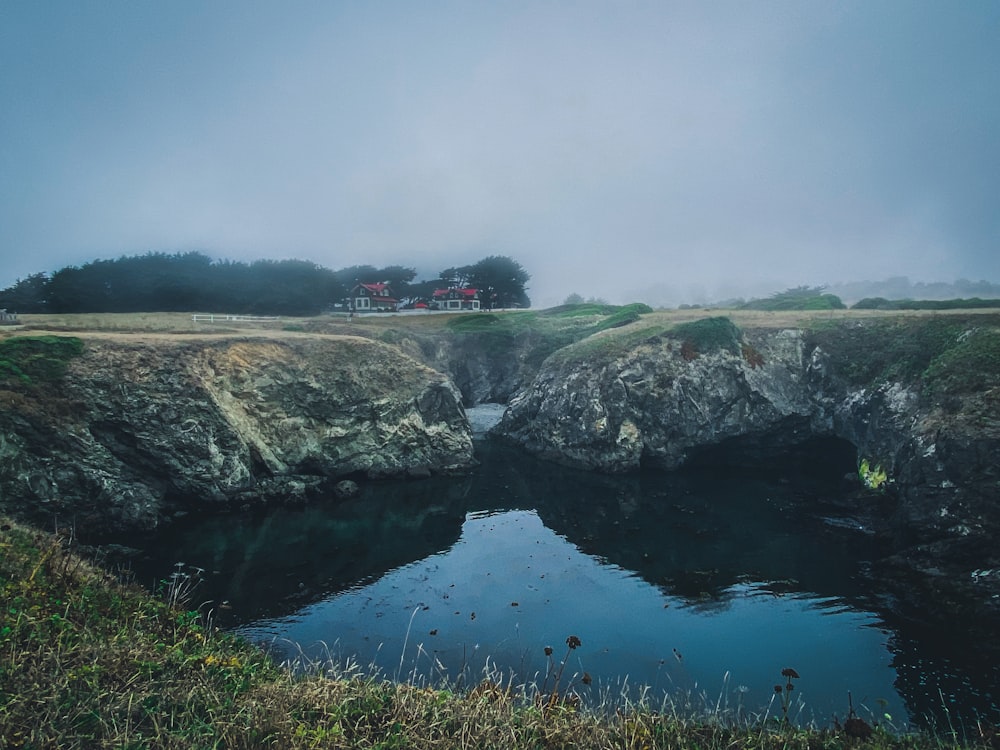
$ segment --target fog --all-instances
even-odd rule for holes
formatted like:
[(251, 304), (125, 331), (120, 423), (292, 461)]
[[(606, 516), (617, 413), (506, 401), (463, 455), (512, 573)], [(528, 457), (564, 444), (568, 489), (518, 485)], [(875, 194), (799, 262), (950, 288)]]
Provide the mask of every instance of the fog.
[(915, 281), (1000, 280), (1000, 96), (1000, 4), (903, 1), (818, 3), (788, 2), (294, 2), (111, 2), (0, 3), (0, 287), (33, 273), (126, 254), (199, 250), (219, 259), (300, 258), (335, 269), (356, 264), (411, 266), (423, 277), (497, 253), (517, 259), (532, 275), (528, 292), (537, 307), (556, 304), (573, 292), (617, 302), (640, 300), (656, 305), (762, 295), (792, 286), (905, 276)]

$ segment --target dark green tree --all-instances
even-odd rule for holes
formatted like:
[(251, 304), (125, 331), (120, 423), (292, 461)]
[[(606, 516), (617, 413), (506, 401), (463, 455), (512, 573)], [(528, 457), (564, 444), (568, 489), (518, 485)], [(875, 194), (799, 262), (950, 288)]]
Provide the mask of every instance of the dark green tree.
[(526, 285), (531, 276), (518, 262), (507, 256), (494, 255), (486, 257), (472, 266), (469, 274), (468, 285), (479, 289), (482, 306), (486, 309), (521, 307), (530, 307), (530, 300), (526, 293)]
[(335, 300), (343, 297), (346, 292), (333, 272), (309, 261), (295, 260), (274, 261), (262, 260), (253, 263), (249, 268), (245, 288), (247, 311), (259, 315), (280, 315), (309, 316), (318, 314)]
[(111, 290), (112, 282), (105, 272), (112, 261), (96, 261), (79, 267), (75, 266), (65, 267), (53, 273), (48, 286), (48, 299), (51, 312), (58, 313), (104, 312), (113, 311)]
[(447, 268), (440, 272), (440, 279), (443, 283), (444, 288), (455, 287), (466, 287), (471, 285), (471, 281), (473, 270), (473, 265), (468, 265), (464, 266)]
[(229, 261), (214, 262), (204, 254), (191, 252), (173, 254), (159, 253), (97, 261), (56, 271), (48, 282), (46, 291), (49, 311), (70, 313), (87, 312), (193, 311), (270, 315), (316, 315), (347, 293), (333, 271), (311, 262), (298, 260), (262, 260), (251, 264)]
[(414, 302), (420, 300), (426, 302), (430, 302), (435, 291), (441, 289), (447, 289), (451, 285), (447, 279), (440, 278), (428, 279), (410, 283), (407, 288), (407, 295), (409, 300)]
[(336, 278), (344, 285), (348, 292), (358, 283), (367, 283), (381, 281), (378, 277), (379, 271), (375, 266), (369, 265), (354, 265), (339, 270), (335, 272)]
[(23, 313), (43, 313), (47, 311), (47, 301), (49, 278), (44, 272), (30, 275), (24, 279), (18, 279), (12, 286), (0, 291), (0, 309), (5, 309), (10, 312)]
[(388, 282), (394, 291), (401, 293), (409, 283), (411, 283), (416, 276), (416, 270), (412, 268), (406, 267), (399, 265), (391, 265), (378, 270), (378, 281)]

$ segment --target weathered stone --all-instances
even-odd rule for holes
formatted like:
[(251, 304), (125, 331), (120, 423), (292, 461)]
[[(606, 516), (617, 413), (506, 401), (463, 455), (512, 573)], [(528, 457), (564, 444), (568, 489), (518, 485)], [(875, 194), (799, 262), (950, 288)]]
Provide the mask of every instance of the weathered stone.
[(324, 483), (358, 472), (373, 476), (404, 476), (408, 470), (441, 471), (472, 463), (472, 435), (457, 391), (445, 377), (383, 344), (351, 337), (328, 337), (313, 339), (131, 342), (94, 337), (57, 389), (22, 389), (0, 413), (0, 510), (47, 523), (54, 516), (74, 520), (82, 531), (152, 529), (179, 510), (250, 506), (264, 502), (299, 503), (321, 494)]
[(666, 337), (648, 340), (612, 357), (555, 357), (512, 399), (497, 432), (541, 457), (590, 470), (627, 473), (643, 465), (671, 469), (684, 465), (706, 450), (723, 446), (749, 463), (817, 437), (838, 437), (856, 446), (857, 456), (886, 471), (889, 502), (875, 504), (871, 494), (858, 493), (857, 502), (877, 505), (892, 562), (877, 569), (897, 571), (911, 559), (909, 581), (924, 579), (927, 592), (940, 587), (943, 569), (961, 590), (993, 603), (1000, 599), (1000, 577), (981, 573), (1000, 569), (995, 540), (1000, 534), (1000, 413), (997, 390), (964, 397), (955, 413), (945, 415), (905, 384), (884, 381), (851, 388), (831, 364), (827, 351), (810, 346), (800, 330), (747, 330), (743, 355), (725, 350), (686, 357), (679, 342)]
[(335, 484), (333, 490), (335, 497), (342, 500), (355, 497), (360, 493), (360, 489), (357, 483), (351, 480), (345, 480), (340, 481)]
[(545, 366), (532, 384), (512, 399), (498, 431), (532, 451), (560, 462), (608, 472), (632, 471), (642, 464), (671, 470), (685, 464), (696, 452), (732, 439), (771, 443), (775, 448), (800, 442), (811, 435), (832, 433), (832, 414), (822, 407), (822, 392), (817, 392), (796, 331), (781, 331), (757, 338), (756, 347), (766, 363), (752, 368), (743, 358), (721, 350), (687, 360), (681, 355), (679, 342), (665, 338), (636, 347), (623, 356), (605, 363), (557, 358)]

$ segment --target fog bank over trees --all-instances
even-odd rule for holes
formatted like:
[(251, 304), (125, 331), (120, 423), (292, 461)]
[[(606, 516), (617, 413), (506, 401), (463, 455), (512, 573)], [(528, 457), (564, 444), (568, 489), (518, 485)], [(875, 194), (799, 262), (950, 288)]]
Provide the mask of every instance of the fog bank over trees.
[[(94, 261), (49, 272), (31, 274), (0, 291), (0, 308), (19, 313), (150, 312), (196, 312), (264, 315), (309, 316), (327, 311), (344, 302), (353, 286), (361, 282), (387, 282), (402, 307), (432, 299), (435, 290), (468, 286), (479, 290), (483, 309), (530, 307), (533, 302), (526, 292), (532, 276), (519, 262), (508, 256), (491, 255), (469, 265), (448, 267), (429, 278), (418, 279), (416, 269), (402, 265), (354, 265), (334, 270), (306, 260), (259, 260), (251, 262), (216, 260), (201, 252), (153, 253)], [(864, 300), (917, 300), (1000, 299), (1000, 283), (962, 279), (950, 282), (914, 282), (904, 275), (890, 278), (795, 288), (809, 290), (814, 296), (831, 295), (849, 306)], [(695, 289), (679, 296), (656, 294), (656, 283), (642, 292), (627, 300), (665, 308), (694, 306), (741, 307), (789, 293), (778, 289), (741, 290), (729, 297), (710, 296)], [(592, 289), (575, 290), (564, 302), (588, 301), (605, 303), (597, 278)]]
[(862, 299), (878, 297), (893, 300), (911, 299), (918, 300), (939, 300), (969, 298), (1000, 298), (1000, 285), (983, 280), (975, 281), (960, 279), (953, 282), (912, 282), (905, 276), (898, 276), (879, 281), (862, 281), (827, 285), (826, 290), (850, 304)]
[(431, 297), (436, 289), (468, 285), (480, 289), (483, 308), (531, 306), (525, 287), (532, 276), (513, 258), (494, 255), (467, 266), (446, 269), (436, 278), (416, 281), (416, 270), (400, 265), (383, 266), (355, 265), (335, 271), (312, 262), (300, 260), (258, 260), (251, 263), (213, 259), (201, 252), (153, 253), (92, 262), (29, 276), (0, 291), (0, 308), (19, 313), (42, 313), (200, 312), (263, 315), (310, 316), (327, 311), (344, 302), (352, 287), (361, 282), (388, 282), (395, 298), (404, 304)]

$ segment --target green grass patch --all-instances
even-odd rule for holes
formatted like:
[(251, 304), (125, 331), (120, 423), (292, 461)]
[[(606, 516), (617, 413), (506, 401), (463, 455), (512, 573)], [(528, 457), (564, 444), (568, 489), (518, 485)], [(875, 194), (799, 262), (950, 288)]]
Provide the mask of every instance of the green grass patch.
[(716, 316), (679, 324), (670, 330), (667, 335), (682, 342), (682, 352), (689, 359), (700, 354), (706, 354), (717, 351), (724, 351), (734, 354), (741, 354), (742, 330), (726, 316)]
[(931, 361), (923, 374), (923, 382), (931, 394), (958, 395), (979, 392), (1000, 386), (1000, 329), (977, 328), (968, 330), (959, 335), (955, 344), (947, 348)]
[(767, 298), (751, 300), (741, 305), (739, 309), (749, 310), (770, 311), (800, 310), (813, 311), (845, 309), (846, 305), (835, 295), (822, 292), (822, 288), (806, 287), (799, 287), (777, 293)]
[[(619, 306), (600, 303), (579, 303), (562, 305), (545, 310), (541, 314), (548, 317), (569, 318), (613, 315), (621, 309)], [(651, 308), (645, 311), (652, 312)], [(642, 307), (648, 307), (643, 304)]]
[(820, 346), (830, 357), (835, 371), (856, 386), (876, 385), (882, 382), (895, 381), (911, 384), (918, 383), (922, 374), (934, 359), (956, 343), (964, 328), (961, 321), (949, 318), (894, 318), (889, 320), (871, 320), (843, 322), (815, 326), (809, 334), (810, 343)]
[(65, 374), (70, 360), (83, 352), (83, 341), (74, 337), (50, 336), (16, 336), (0, 341), (0, 379), (13, 378), (25, 383), (57, 381)]
[[(657, 323), (630, 325), (640, 323), (641, 315), (651, 311), (646, 305), (630, 305), (619, 309), (613, 314), (585, 329), (589, 337), (580, 340), (555, 352), (551, 361), (563, 365), (591, 358), (596, 363), (603, 363), (625, 355), (637, 346), (654, 342), (665, 336), (682, 342), (682, 354), (690, 360), (702, 353), (724, 350), (740, 355), (742, 332), (728, 317), (711, 317), (683, 323), (670, 327)], [(610, 331), (619, 327), (622, 331)]]
[(641, 303), (619, 306), (584, 303), (579, 305), (568, 305), (540, 312), (533, 311), (455, 315), (447, 324), (449, 331), (456, 334), (476, 336), (486, 350), (495, 356), (503, 356), (507, 353), (523, 352), (523, 361), (530, 366), (538, 366), (549, 356), (601, 331), (622, 327), (639, 320), (642, 315), (653, 310)]
[(592, 327), (592, 332), (596, 332), (624, 326), (639, 320), (641, 315), (653, 312), (652, 308), (642, 303), (633, 303), (616, 309)]
[(633, 327), (619, 331), (590, 336), (566, 346), (552, 353), (549, 359), (552, 364), (565, 365), (586, 360), (597, 366), (626, 355), (635, 348), (644, 344), (655, 342), (668, 330), (666, 326), (653, 324)]

